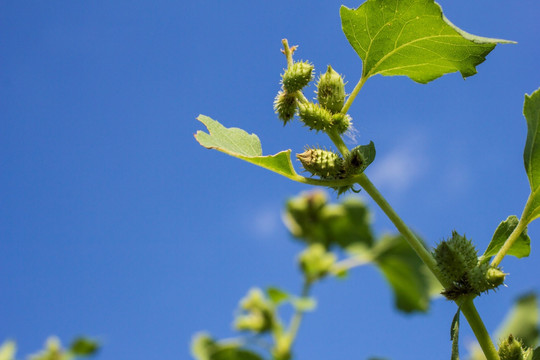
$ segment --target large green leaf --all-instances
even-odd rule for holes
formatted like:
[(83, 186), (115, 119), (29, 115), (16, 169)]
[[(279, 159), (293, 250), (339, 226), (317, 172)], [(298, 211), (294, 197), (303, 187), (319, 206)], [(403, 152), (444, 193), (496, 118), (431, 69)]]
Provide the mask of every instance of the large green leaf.
[(528, 212), (524, 215), (529, 223), (540, 216), (540, 88), (530, 95), (525, 95), (524, 109), (523, 112), (527, 122), (528, 132), (524, 152), (524, 162), (531, 189), (531, 205)]
[(241, 159), (270, 170), (282, 175), (290, 178), (298, 176), (293, 167), (290, 156), (291, 150), (282, 151), (274, 155), (263, 156), (260, 140), (255, 134), (249, 134), (243, 130), (238, 128), (226, 128), (218, 122), (207, 116), (199, 115), (198, 119), (207, 127), (209, 134), (199, 130), (194, 136), (200, 144), (206, 148), (219, 150), (227, 154)]
[(483, 62), (488, 53), (493, 50), (497, 43), (508, 43), (508, 41), (481, 37), (469, 34), (456, 27), (445, 18), (439, 5), (432, 0), (368, 0), (355, 10), (342, 6), (340, 11), (343, 30), (348, 40), (363, 62), (363, 76), (367, 78), (377, 74), (386, 75), (404, 75), (419, 83), (427, 83), (447, 73), (459, 71), (464, 78), (475, 74), (477, 65)]
[[(496, 255), (507, 239), (517, 226), (519, 222), (519, 220), (515, 215), (510, 216), (504, 221), (499, 224), (488, 247), (482, 256), (482, 262), (488, 261), (490, 257)], [(514, 243), (507, 253), (507, 255), (512, 255), (520, 258), (529, 256), (530, 252), (530, 239), (527, 234), (527, 230), (525, 229)]]
[(429, 307), (430, 298), (433, 293), (432, 288), (434, 282), (430, 278), (432, 275), (418, 256), (405, 240), (402, 235), (385, 235), (376, 244), (373, 249), (373, 258), (393, 289), (397, 308), (405, 312), (422, 311), (427, 311)]

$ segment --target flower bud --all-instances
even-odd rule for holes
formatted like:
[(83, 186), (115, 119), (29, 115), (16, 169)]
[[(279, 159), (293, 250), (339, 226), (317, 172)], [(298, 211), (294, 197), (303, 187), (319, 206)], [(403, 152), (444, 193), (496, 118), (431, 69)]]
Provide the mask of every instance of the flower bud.
[(470, 271), (469, 282), (475, 293), (479, 294), (486, 291), (494, 289), (503, 284), (506, 274), (499, 269), (494, 267), (490, 267), (490, 266), (487, 262), (476, 267)]
[(339, 113), (344, 105), (345, 97), (345, 92), (344, 83), (341, 75), (334, 71), (330, 65), (329, 65), (326, 73), (320, 76), (317, 86), (317, 97), (319, 104), (333, 113)]
[(289, 93), (293, 93), (305, 87), (313, 78), (312, 74), (314, 69), (314, 66), (308, 62), (296, 62), (288, 68), (282, 76), (282, 80), (283, 88)]
[(296, 100), (296, 95), (287, 93), (287, 92), (280, 91), (277, 95), (274, 101), (274, 109), (279, 118), (284, 122), (284, 126), (289, 121), (293, 119), (296, 112), (297, 105)]
[(304, 274), (309, 281), (314, 281), (322, 278), (327, 275), (336, 260), (335, 254), (327, 252), (324, 246), (320, 244), (313, 244), (300, 254), (299, 261), (300, 266)]
[(318, 131), (326, 131), (332, 127), (332, 114), (327, 110), (321, 107), (320, 105), (308, 102), (309, 103), (300, 103), (298, 107), (299, 109), (299, 115), (302, 122), (311, 129)]
[(334, 129), (339, 133), (337, 134), (342, 134), (348, 130), (351, 125), (351, 117), (347, 114), (337, 113), (333, 115), (332, 116), (332, 129)]
[(465, 274), (472, 270), (477, 265), (477, 252), (472, 242), (454, 231), (451, 239), (441, 242), (434, 251), (434, 256), (441, 273), (446, 277), (448, 282), (453, 283), (462, 281)]
[(330, 151), (319, 149), (312, 149), (308, 148), (305, 152), (297, 155), (298, 160), (301, 162), (305, 170), (324, 179), (325, 178), (338, 178), (343, 171), (343, 160), (337, 153)]
[(499, 344), (499, 348), (498, 352), (501, 360), (524, 360), (524, 353), (521, 342), (514, 338), (511, 333), (508, 338), (504, 340)]
[(268, 331), (272, 328), (273, 322), (272, 308), (261, 290), (256, 288), (250, 290), (246, 296), (241, 300), (240, 304), (241, 314), (236, 317), (234, 325), (237, 330), (244, 331), (251, 331), (257, 333), (263, 333)]

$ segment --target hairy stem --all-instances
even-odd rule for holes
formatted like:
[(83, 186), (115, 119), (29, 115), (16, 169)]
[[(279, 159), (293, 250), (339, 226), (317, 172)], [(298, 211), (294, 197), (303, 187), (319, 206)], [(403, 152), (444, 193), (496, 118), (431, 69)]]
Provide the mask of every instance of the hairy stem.
[(465, 316), (479, 343), (487, 360), (501, 360), (496, 349), (482, 320), (474, 304), (472, 299), (466, 299), (461, 305), (461, 310), (464, 315)]

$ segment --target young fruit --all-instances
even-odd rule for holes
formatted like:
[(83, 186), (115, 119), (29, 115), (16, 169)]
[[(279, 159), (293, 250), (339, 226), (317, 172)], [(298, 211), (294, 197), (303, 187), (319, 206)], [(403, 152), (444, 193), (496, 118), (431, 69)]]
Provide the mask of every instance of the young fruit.
[(478, 262), (477, 255), (477, 251), (471, 241), (453, 231), (452, 236), (449, 240), (443, 241), (438, 245), (434, 252), (434, 257), (441, 272), (449, 283), (456, 283), (464, 280), (464, 276), (475, 267)]
[(274, 109), (279, 118), (284, 122), (284, 126), (289, 121), (293, 119), (296, 112), (297, 107), (296, 96), (293, 92), (292, 94), (282, 91), (279, 91), (274, 101)]
[(282, 76), (282, 84), (285, 91), (289, 93), (293, 93), (300, 90), (306, 86), (313, 78), (313, 74), (314, 66), (308, 62), (296, 62), (288, 68)]
[(338, 178), (343, 172), (343, 159), (336, 153), (331, 151), (314, 148), (308, 148), (305, 152), (297, 155), (298, 160), (301, 162), (305, 170), (324, 179), (327, 178)]
[(341, 75), (334, 71), (329, 64), (326, 74), (321, 75), (317, 84), (317, 97), (319, 104), (328, 110), (333, 113), (339, 113), (344, 105), (345, 97), (345, 92), (344, 83)]
[(499, 345), (499, 351), (498, 349), (499, 356), (501, 360), (525, 360), (529, 352), (523, 350), (523, 346), (522, 346), (521, 342), (514, 338), (511, 333), (508, 338), (503, 340)]
[(332, 129), (336, 130), (338, 134), (342, 134), (348, 130), (350, 128), (351, 124), (351, 117), (347, 114), (337, 113), (332, 115)]
[(318, 131), (326, 131), (332, 127), (332, 114), (327, 110), (321, 107), (320, 105), (309, 102), (305, 103), (300, 103), (298, 107), (299, 111), (299, 116), (303, 123), (311, 129)]

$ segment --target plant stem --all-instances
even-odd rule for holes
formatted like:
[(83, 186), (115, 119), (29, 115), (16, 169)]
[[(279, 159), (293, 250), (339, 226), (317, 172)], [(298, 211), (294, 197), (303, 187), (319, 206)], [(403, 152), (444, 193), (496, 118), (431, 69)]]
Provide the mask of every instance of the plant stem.
[[(426, 265), (446, 289), (450, 285), (442, 277), (435, 260), (431, 254), (397, 214), (371, 182), (364, 173), (357, 182), (373, 199), (388, 217)], [(488, 360), (500, 360), (498, 354), (481, 319), (473, 303), (472, 298), (465, 300), (461, 306), (461, 310), (472, 329), (487, 359)]]
[(480, 345), (487, 360), (500, 360), (498, 353), (480, 316), (473, 302), (472, 297), (464, 301), (461, 305), (461, 312), (464, 314)]
[(491, 262), (491, 266), (495, 267), (499, 265), (502, 260), (514, 243), (516, 241), (526, 228), (528, 223), (527, 218), (529, 210), (533, 202), (533, 193), (531, 193), (528, 199), (520, 219), (516, 227), (505, 242)]
[(335, 131), (328, 131), (327, 134), (343, 156), (347, 156), (349, 152), (348, 148), (344, 142), (343, 141), (342, 137)]
[(379, 206), (405, 238), (409, 244), (444, 287), (448, 287), (448, 285), (443, 278), (437, 266), (437, 264), (431, 253), (426, 249), (422, 243), (414, 234), (394, 210), (382, 195), (370, 181), (364, 173), (358, 178), (358, 183), (372, 198)]
[(285, 55), (287, 60), (287, 66), (290, 67), (293, 65), (293, 60), (292, 55), (295, 50), (296, 50), (296, 46), (294, 46), (291, 48), (289, 47), (288, 40), (286, 39), (282, 39), (282, 43), (284, 48), (282, 51)]
[[(296, 309), (294, 314), (291, 320), (288, 333), (290, 337), (291, 344), (293, 343), (298, 332), (303, 316), (303, 311)], [(312, 285), (312, 281), (305, 280), (302, 290), (301, 295), (302, 299), (308, 297)]]
[(349, 96), (341, 111), (341, 113), (346, 114), (351, 106), (362, 87), (367, 79), (367, 77), (362, 76), (350, 95)]

